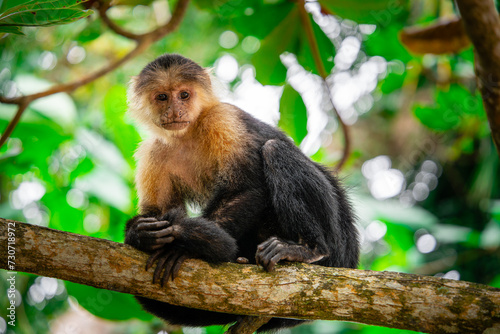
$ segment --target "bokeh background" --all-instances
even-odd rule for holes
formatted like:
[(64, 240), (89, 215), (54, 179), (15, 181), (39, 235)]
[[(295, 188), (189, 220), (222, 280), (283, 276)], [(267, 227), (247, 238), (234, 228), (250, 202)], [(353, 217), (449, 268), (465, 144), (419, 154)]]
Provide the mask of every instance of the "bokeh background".
[[(149, 62), (163, 53), (179, 53), (213, 69), (214, 84), (222, 100), (233, 103), (266, 122), (279, 126), (314, 160), (333, 167), (341, 159), (345, 138), (330, 103), (349, 127), (352, 151), (340, 174), (348, 189), (357, 213), (362, 245), (361, 269), (415, 273), (470, 281), (500, 287), (500, 196), (499, 163), (474, 75), (472, 47), (468, 46), (441, 55), (411, 53), (398, 36), (404, 28), (453, 19), (457, 15), (452, 0), (395, 0), (315, 1), (305, 4), (327, 74), (328, 90), (319, 74), (300, 15), (301, 2), (278, 0), (193, 0), (178, 30), (152, 45), (148, 50), (111, 73), (69, 94), (61, 93), (32, 102), (6, 144), (0, 150), (0, 217), (121, 242), (126, 220), (137, 213), (137, 199), (133, 184), (134, 152), (142, 135), (126, 116), (126, 83)], [(22, 28), (24, 35), (6, 34), (0, 37), (0, 93), (7, 98), (42, 91), (55, 84), (73, 81), (128, 53), (135, 43), (111, 31), (96, 13), (66, 25)], [(17, 328), (7, 327), (5, 315), (8, 298), (0, 293), (0, 333), (223, 333), (222, 327), (195, 329), (170, 327), (142, 311), (131, 296), (49, 278), (19, 273), (17, 277)], [(175, 2), (163, 0), (148, 1), (118, 0), (107, 12), (112, 20), (128, 31), (141, 34), (169, 21)], [(318, 321), (283, 333), (399, 333), (403, 331), (351, 323)], [(4, 129), (16, 111), (16, 105), (0, 104), (0, 132)], [(24, 1), (0, 1), (0, 13)], [(6, 272), (0, 270), (0, 291), (7, 290)]]

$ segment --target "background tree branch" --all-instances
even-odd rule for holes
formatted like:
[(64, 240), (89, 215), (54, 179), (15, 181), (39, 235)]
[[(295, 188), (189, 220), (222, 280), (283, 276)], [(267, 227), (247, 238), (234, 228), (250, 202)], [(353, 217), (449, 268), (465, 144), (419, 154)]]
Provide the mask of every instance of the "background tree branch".
[(143, 52), (153, 43), (157, 41), (173, 31), (180, 25), (187, 9), (190, 0), (179, 0), (175, 8), (170, 21), (150, 32), (141, 35), (137, 35), (126, 31), (118, 26), (106, 16), (106, 10), (109, 9), (109, 4), (99, 2), (100, 5), (99, 12), (104, 23), (112, 30), (116, 33), (137, 42), (136, 47), (124, 56), (111, 62), (105, 67), (73, 82), (57, 85), (39, 93), (11, 98), (0, 96), (0, 103), (13, 104), (18, 105), (18, 110), (16, 114), (10, 122), (0, 138), (0, 147), (6, 142), (17, 125), (22, 115), (32, 101), (37, 99), (63, 92), (69, 93), (115, 70), (130, 60), (134, 58)]
[[(152, 283), (152, 271), (146, 272), (144, 268), (148, 255), (126, 245), (105, 240), (74, 234), (0, 218), (0, 267), (12, 271), (21, 271), (53, 277), (106, 289), (152, 298), (178, 305), (215, 311), (258, 316), (272, 316), (308, 319), (340, 320), (433, 333), (482, 333), (488, 330), (500, 330), (500, 289), (467, 282), (391, 272), (378, 272), (336, 268), (328, 268), (303, 264), (291, 264), (279, 266), (275, 272), (269, 273), (254, 265), (240, 265), (229, 263), (217, 266), (197, 260), (188, 260), (183, 266), (178, 278), (162, 289)], [(15, 247), (8, 248), (8, 232), (15, 234)], [(8, 252), (15, 248), (15, 264), (8, 262)]]
[(498, 154), (500, 155), (500, 18), (495, 6), (494, 1), (490, 0), (486, 1), (476, 0), (455, 0), (460, 12), (465, 30), (473, 45), (475, 50), (475, 69), (483, 101), (491, 130), (493, 140), (496, 146)]

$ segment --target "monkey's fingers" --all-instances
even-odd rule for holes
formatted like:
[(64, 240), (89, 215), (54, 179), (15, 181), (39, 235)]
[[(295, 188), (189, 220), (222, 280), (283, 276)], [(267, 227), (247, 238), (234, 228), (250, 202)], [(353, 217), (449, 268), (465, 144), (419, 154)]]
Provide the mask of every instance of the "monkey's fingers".
[(272, 237), (267, 240), (263, 242), (257, 246), (257, 249), (261, 251), (263, 250), (273, 243), (273, 241), (278, 240), (276, 237)]
[(157, 251), (150, 256), (147, 261), (145, 270), (147, 271), (151, 268), (154, 263), (165, 251), (166, 250), (161, 249)]
[(156, 268), (154, 272), (153, 279), (153, 284), (160, 282), (160, 276), (165, 264), (171, 255), (171, 252), (167, 252), (163, 253), (158, 261)]
[(178, 258), (176, 262), (172, 271), (172, 282), (178, 275), (178, 273), (182, 264), (188, 257), (187, 255), (183, 255), (179, 258)]
[(263, 256), (260, 258), (260, 262), (262, 266), (266, 271), (271, 272), (274, 270), (276, 264), (282, 259), (282, 255), (280, 254), (276, 254), (272, 255)]
[(282, 260), (288, 260), (292, 261), (296, 259), (292, 259), (290, 245), (280, 241), (274, 243), (263, 251), (258, 252), (259, 261), (265, 269), (269, 272), (273, 271), (277, 263)]
[(178, 251), (172, 251), (164, 267), (165, 269), (162, 279), (161, 286), (163, 286), (168, 280), (171, 277), (172, 282), (173, 281), (180, 267), (182, 263), (187, 257), (182, 253)]
[(263, 253), (267, 253), (273, 249), (281, 247), (285, 245), (287, 245), (288, 244), (277, 237), (272, 237), (270, 238), (264, 242), (258, 245), (257, 250), (258, 252)]
[(165, 245), (166, 244), (172, 243), (175, 239), (173, 236), (169, 236), (169, 237), (162, 238), (158, 238), (154, 241), (155, 245), (155, 247), (160, 246), (160, 247)]
[(262, 266), (268, 271), (272, 271), (274, 268), (274, 266), (277, 262), (273, 265), (270, 264), (271, 259), (281, 250), (286, 248), (286, 244), (276, 237), (273, 237), (262, 243), (257, 247), (256, 258), (257, 264)]
[(172, 235), (174, 231), (174, 227), (173, 226), (169, 226), (169, 227), (158, 230), (153, 231), (149, 230), (147, 230), (140, 232), (141, 237), (148, 238), (159, 238), (163, 237), (170, 236)]
[(257, 252), (255, 257), (256, 261), (256, 264), (262, 266), (267, 272), (267, 266), (268, 260), (267, 262), (266, 256), (265, 258), (261, 252)]
[(260, 244), (257, 248), (257, 251), (260, 253), (266, 253), (270, 251), (272, 249), (276, 248), (277, 244), (279, 241), (277, 238), (275, 239), (271, 239), (265, 242)]
[(277, 254), (274, 256), (268, 261), (266, 270), (269, 272), (275, 271), (274, 270), (276, 265), (279, 261), (284, 259), (282, 254)]
[(154, 221), (141, 222), (137, 225), (136, 230), (139, 230), (137, 231), (146, 230), (150, 231), (153, 230), (158, 230), (163, 229), (171, 225), (169, 221)]
[(141, 217), (137, 219), (138, 224), (139, 223), (146, 222), (155, 222), (158, 220), (154, 217)]

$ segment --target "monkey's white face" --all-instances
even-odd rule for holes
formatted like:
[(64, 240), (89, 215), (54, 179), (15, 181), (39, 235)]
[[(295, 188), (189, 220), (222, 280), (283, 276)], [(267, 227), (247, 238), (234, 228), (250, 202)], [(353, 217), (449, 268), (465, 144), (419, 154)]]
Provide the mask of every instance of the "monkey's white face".
[(196, 99), (196, 91), (191, 87), (187, 85), (183, 85), (172, 89), (160, 88), (152, 93), (150, 97), (150, 103), (152, 108), (156, 114), (156, 125), (168, 131), (176, 131), (183, 130), (189, 127), (192, 122), (195, 121), (198, 115), (197, 108), (195, 108), (194, 103)]
[(173, 137), (182, 137), (193, 127), (201, 112), (203, 106), (209, 104), (207, 96), (203, 92), (202, 88), (195, 84), (179, 83), (175, 85), (169, 85), (169, 78), (159, 76), (158, 80), (141, 89), (137, 89), (137, 77), (132, 78), (128, 91), (129, 115), (155, 135), (164, 139), (168, 140)]

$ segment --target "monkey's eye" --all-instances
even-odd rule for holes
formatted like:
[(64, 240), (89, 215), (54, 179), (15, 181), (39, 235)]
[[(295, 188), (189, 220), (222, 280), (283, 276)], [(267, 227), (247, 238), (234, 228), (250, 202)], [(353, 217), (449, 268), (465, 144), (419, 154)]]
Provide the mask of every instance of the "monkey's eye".
[(190, 94), (188, 92), (184, 91), (180, 93), (180, 95), (181, 99), (185, 100), (189, 98), (190, 96)]
[(158, 94), (156, 97), (157, 100), (162, 101), (166, 101), (168, 98), (169, 97), (165, 94)]

